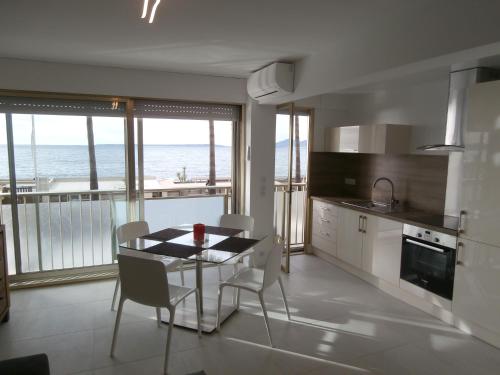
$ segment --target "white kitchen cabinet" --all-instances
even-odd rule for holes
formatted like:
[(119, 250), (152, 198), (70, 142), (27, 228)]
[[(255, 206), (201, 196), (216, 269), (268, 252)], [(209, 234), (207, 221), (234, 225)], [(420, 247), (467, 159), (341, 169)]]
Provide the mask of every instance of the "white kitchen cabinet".
[(312, 236), (311, 240), (313, 247), (328, 253), (353, 266), (398, 286), (400, 274), (402, 235), (403, 223), (383, 218), (327, 203), (321, 201), (313, 200)]
[(457, 316), (469, 322), (471, 322), (495, 334), (500, 335), (500, 248), (471, 241), (462, 239), (458, 251), (458, 263), (455, 269), (455, 277), (452, 307), (452, 312)]
[(332, 204), (316, 200), (313, 200), (312, 231), (311, 242), (312, 246), (329, 254), (337, 257), (337, 220), (338, 222), (337, 214), (338, 208)]
[(462, 217), (461, 226), (463, 230), (459, 237), (500, 247), (500, 233), (498, 221), (500, 214), (500, 200), (498, 194), (500, 182), (500, 81), (494, 81), (475, 85), (470, 90), (470, 100), (468, 110), (468, 118), (464, 131), (464, 138), (465, 150), (462, 157), (461, 180), (459, 184), (459, 207), (466, 212)]
[(344, 208), (338, 208), (338, 224), (337, 257), (343, 261), (352, 265), (358, 268), (362, 268), (362, 260), (363, 234), (361, 230), (363, 219), (365, 215), (356, 211)]
[(370, 153), (377, 154), (407, 154), (412, 151), (410, 147), (411, 135), (411, 126), (403, 125), (381, 124), (374, 125), (354, 126), (336, 127), (328, 128), (326, 132), (325, 143), (325, 151), (336, 152)]
[(363, 239), (362, 266), (363, 270), (377, 277), (398, 286), (400, 276), (401, 256), (402, 238), (403, 224), (399, 222), (371, 215), (365, 215), (365, 226), (366, 232)]

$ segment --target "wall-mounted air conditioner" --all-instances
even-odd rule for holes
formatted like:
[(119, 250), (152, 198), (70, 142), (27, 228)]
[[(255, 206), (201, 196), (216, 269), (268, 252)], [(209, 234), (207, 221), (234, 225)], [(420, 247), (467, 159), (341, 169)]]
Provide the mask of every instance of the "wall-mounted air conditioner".
[(285, 96), (293, 93), (294, 87), (294, 65), (289, 63), (274, 63), (254, 73), (248, 78), (247, 85), (247, 90), (250, 97), (259, 101), (265, 99)]

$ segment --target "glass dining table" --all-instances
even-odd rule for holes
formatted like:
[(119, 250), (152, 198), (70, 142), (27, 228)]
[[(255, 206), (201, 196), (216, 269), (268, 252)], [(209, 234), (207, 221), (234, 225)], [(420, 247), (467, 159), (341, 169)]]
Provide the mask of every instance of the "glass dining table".
[[(250, 239), (248, 233), (241, 230), (214, 226), (205, 226), (205, 241), (194, 241), (193, 234), (193, 226), (188, 224), (164, 229), (126, 242), (119, 245), (121, 252), (128, 251), (140, 251), (142, 256), (149, 256), (153, 258), (164, 257), (181, 259), (184, 266), (194, 263), (196, 286), (200, 292), (200, 307), (202, 315), (202, 331), (207, 332), (212, 332), (216, 329), (217, 295), (204, 299), (203, 270), (207, 265), (221, 265), (231, 260), (235, 260), (251, 253), (255, 245), (263, 239)], [(174, 324), (188, 328), (196, 329), (196, 310), (194, 301), (184, 304), (176, 316)], [(230, 304), (222, 304), (221, 322), (228, 318), (236, 309), (234, 302)], [(204, 305), (208, 302), (208, 310)]]

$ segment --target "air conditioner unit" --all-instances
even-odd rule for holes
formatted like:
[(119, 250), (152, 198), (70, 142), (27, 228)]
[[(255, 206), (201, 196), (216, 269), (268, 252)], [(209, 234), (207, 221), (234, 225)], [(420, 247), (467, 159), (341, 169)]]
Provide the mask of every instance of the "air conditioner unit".
[(254, 73), (248, 78), (247, 85), (247, 89), (249, 96), (256, 100), (285, 96), (293, 93), (294, 87), (294, 65), (287, 63), (274, 63)]

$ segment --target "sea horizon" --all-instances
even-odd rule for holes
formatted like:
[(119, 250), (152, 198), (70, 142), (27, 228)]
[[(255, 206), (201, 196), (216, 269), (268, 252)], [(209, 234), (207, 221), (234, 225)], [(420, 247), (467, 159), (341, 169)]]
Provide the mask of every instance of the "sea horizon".
[[(88, 149), (87, 145), (37, 145), (35, 150), (36, 156), (36, 173), (32, 146), (15, 144), (16, 179), (31, 180), (36, 177), (53, 178), (59, 178), (86, 177), (90, 175)], [(157, 144), (151, 145), (147, 143), (144, 147), (144, 175), (158, 178), (175, 180), (185, 167), (187, 179), (195, 179), (206, 178), (209, 173), (209, 144)], [(123, 144), (96, 144), (95, 151), (98, 178), (116, 177), (125, 178), (125, 148)], [(231, 177), (232, 147), (223, 145), (215, 145), (216, 178), (227, 178)], [(280, 178), (286, 177), (288, 168), (288, 149), (283, 141), (277, 143), (275, 159), (275, 175)], [(7, 149), (4, 143), (0, 148), (0, 179), (9, 179)], [(305, 173), (307, 154), (307, 144), (301, 141), (301, 168)]]

